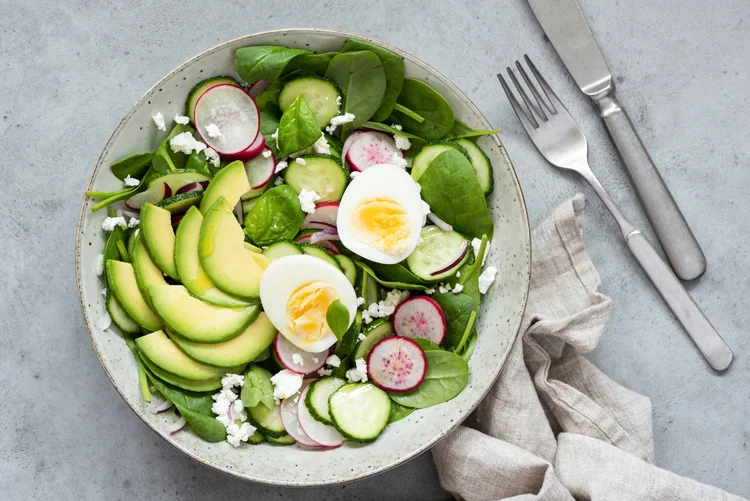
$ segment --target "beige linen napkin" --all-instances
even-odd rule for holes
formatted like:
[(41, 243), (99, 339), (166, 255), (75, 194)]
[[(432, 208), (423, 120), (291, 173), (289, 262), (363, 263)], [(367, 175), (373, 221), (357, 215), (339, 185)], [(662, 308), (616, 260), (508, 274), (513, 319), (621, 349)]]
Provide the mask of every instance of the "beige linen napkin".
[(610, 314), (612, 300), (598, 292), (600, 278), (584, 247), (582, 232), (584, 196), (578, 195), (559, 207), (532, 233), (532, 270), (528, 303), (519, 335), (496, 383), (468, 422), (433, 448), (433, 455), (442, 485), (457, 498), (467, 500), (589, 500), (593, 501), (692, 500), (742, 500), (736, 496), (661, 469), (653, 465), (654, 458), (650, 400), (613, 382), (584, 357), (597, 346)]

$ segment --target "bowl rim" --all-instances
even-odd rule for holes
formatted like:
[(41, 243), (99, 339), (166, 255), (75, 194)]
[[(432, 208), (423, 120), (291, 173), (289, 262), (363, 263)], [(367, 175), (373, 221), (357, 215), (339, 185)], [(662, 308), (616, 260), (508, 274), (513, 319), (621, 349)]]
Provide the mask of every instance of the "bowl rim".
[[(528, 295), (530, 283), (532, 255), (530, 222), (524, 194), (514, 166), (503, 144), (495, 133), (489, 136), (509, 164), (513, 183), (517, 190), (522, 208), (523, 226), (527, 242), (526, 251), (527, 273), (524, 278), (526, 283), (522, 306), (513, 338), (506, 349), (503, 361), (491, 375), (492, 384), (488, 385), (476, 402), (466, 410), (464, 418), (451, 424), (433, 438), (416, 449), (388, 464), (345, 480), (303, 483), (281, 483), (248, 477), (239, 471), (222, 468), (207, 462), (191, 450), (172, 441), (169, 436), (162, 433), (138, 414), (125, 397), (102, 360), (95, 344), (84, 305), (81, 277), (80, 251), (83, 219), (86, 212), (87, 196), (83, 196), (77, 227), (75, 250), (75, 269), (78, 300), (85, 327), (95, 355), (112, 385), (131, 411), (153, 432), (168, 444), (202, 465), (231, 477), (260, 484), (291, 488), (304, 488), (340, 485), (376, 476), (398, 467), (428, 451), (466, 420), (487, 394), (494, 384), (507, 361), (508, 354), (517, 340), (528, 302)], [(490, 129), (491, 125), (484, 115), (471, 99), (447, 77), (415, 55), (376, 38), (340, 30), (316, 28), (283, 28), (271, 30), (266, 30), (240, 36), (222, 42), (202, 51), (176, 66), (157, 81), (142, 94), (127, 111), (108, 138), (98, 158), (87, 184), (87, 191), (91, 188), (95, 178), (102, 165), (103, 158), (114, 138), (135, 110), (136, 106), (165, 80), (191, 63), (235, 42), (252, 39), (261, 36), (294, 32), (301, 33), (321, 33), (364, 40), (386, 48), (396, 53), (406, 55), (419, 62), (444, 81), (455, 92), (464, 98), (486, 127)]]

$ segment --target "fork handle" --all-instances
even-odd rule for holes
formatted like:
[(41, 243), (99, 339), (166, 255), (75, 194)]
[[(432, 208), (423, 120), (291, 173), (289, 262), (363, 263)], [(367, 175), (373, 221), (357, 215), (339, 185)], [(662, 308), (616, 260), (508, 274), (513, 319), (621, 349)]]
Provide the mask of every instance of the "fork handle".
[(634, 230), (626, 238), (628, 246), (662, 297), (710, 365), (717, 370), (726, 370), (732, 362), (733, 356), (732, 351), (714, 328), (681, 282), (639, 230)]
[(692, 280), (701, 276), (706, 270), (706, 259), (698, 243), (664, 181), (645, 148), (627, 113), (616, 98), (613, 87), (606, 95), (591, 96), (624, 163), (632, 183), (666, 255), (677, 276), (684, 280)]

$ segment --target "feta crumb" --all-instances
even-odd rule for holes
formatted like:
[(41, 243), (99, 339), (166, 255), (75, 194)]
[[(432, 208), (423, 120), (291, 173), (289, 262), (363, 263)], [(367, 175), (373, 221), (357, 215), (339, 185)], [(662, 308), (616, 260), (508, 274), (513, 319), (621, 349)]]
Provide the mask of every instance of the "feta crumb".
[(183, 132), (173, 137), (169, 142), (171, 150), (176, 153), (182, 153), (189, 155), (194, 151), (198, 153), (206, 149), (206, 145), (202, 142), (195, 139), (190, 132)]
[(272, 154), (271, 150), (267, 149), (264, 149), (262, 153), (262, 156), (265, 158), (270, 158)]
[(402, 131), (403, 129), (402, 125), (393, 123), (395, 124), (390, 125), (392, 126), (391, 127), (399, 131)]
[(227, 426), (227, 441), (234, 447), (239, 447), (241, 442), (246, 442), (252, 434), (256, 432), (256, 428), (247, 422), (243, 422), (239, 427), (237, 424), (233, 423)]
[(363, 311), (362, 315), (364, 323), (370, 323), (373, 319), (386, 317), (391, 315), (395, 311), (395, 307), (409, 296), (409, 291), (394, 289), (387, 293), (386, 298), (376, 303), (370, 304), (367, 309)]
[(279, 149), (279, 131), (278, 126), (277, 128), (273, 134), (270, 136), (275, 140), (276, 146), (276, 148)]
[(406, 160), (402, 155), (397, 152), (396, 151), (393, 155), (391, 162), (394, 166), (404, 169), (408, 166), (408, 162)]
[(421, 201), (422, 205), (422, 225), (423, 227), (426, 223), (428, 214), (431, 212), (430, 205), (423, 200)]
[(213, 149), (208, 147), (204, 150), (206, 159), (213, 167), (220, 167), (220, 157), (218, 153)]
[(364, 297), (357, 297), (356, 303), (358, 307), (362, 305), (366, 302), (365, 301)]
[(359, 333), (358, 338), (360, 341), (364, 341), (366, 338), (366, 337), (363, 333)]
[(422, 188), (420, 184), (417, 182), (415, 182), (415, 183), (418, 193), (421, 193)]
[(274, 386), (273, 398), (281, 400), (287, 398), (297, 393), (297, 392), (301, 387), (303, 380), (303, 375), (284, 369), (271, 377), (271, 381)]
[(99, 320), (98, 325), (99, 329), (103, 330), (103, 331), (108, 329), (111, 326), (112, 322), (111, 318), (108, 312), (106, 311), (105, 310)]
[(462, 284), (458, 283), (456, 284), (455, 284), (452, 290), (453, 293), (459, 293), (463, 290), (464, 286)]
[(275, 173), (277, 174), (287, 167), (288, 165), (288, 163), (286, 161), (282, 160), (283, 161), (279, 161), (276, 166)]
[(241, 387), (244, 386), (244, 375), (228, 373), (221, 380), (222, 385), (224, 389), (231, 389), (237, 386)]
[(131, 187), (137, 186), (141, 183), (138, 179), (134, 178), (129, 175), (127, 175), (125, 179), (123, 181), (125, 185)]
[[(480, 250), (482, 241), (478, 238), (474, 238), (471, 243), (471, 244), (475, 257), (477, 256)], [(486, 247), (484, 256), (482, 262), (483, 267), (490, 253), (491, 242), (488, 242)]]
[(342, 104), (342, 96), (340, 95), (338, 96), (337, 97), (335, 103), (338, 107), (339, 106)]
[(316, 153), (321, 154), (330, 154), (330, 146), (325, 136), (321, 134), (320, 138), (312, 145), (312, 147)]
[(128, 228), (134, 228), (138, 226), (139, 226), (139, 219), (132, 217), (128, 222)]
[(304, 187), (298, 196), (300, 203), (301, 208), (305, 213), (312, 214), (315, 212), (315, 201), (320, 200), (321, 197), (314, 191), (308, 191)]
[(338, 126), (348, 123), (350, 123), (355, 119), (355, 115), (351, 113), (346, 113), (343, 115), (334, 116), (330, 121), (330, 125), (326, 127), (326, 131), (330, 133), (334, 132)]
[(355, 360), (355, 368), (349, 369), (346, 373), (347, 379), (351, 382), (365, 382), (368, 380), (367, 371), (367, 366), (365, 361), (362, 357)]
[(161, 112), (159, 112), (151, 117), (158, 130), (162, 131), (166, 131), (166, 126), (164, 117)]
[(319, 361), (320, 361), (318, 357), (313, 357), (313, 362), (315, 363), (319, 363)]
[(435, 293), (436, 291), (436, 289), (432, 288), (430, 289), (426, 289), (425, 292), (427, 295), (431, 295)]
[(333, 354), (327, 358), (325, 364), (332, 367), (339, 367), (341, 363), (340, 359), (337, 355)]
[(332, 369), (322, 368), (317, 371), (317, 372), (319, 376), (324, 377), (332, 375), (333, 371)]
[(277, 186), (284, 184), (284, 179), (281, 177), (276, 177), (274, 181), (274, 185)]
[(115, 227), (119, 226), (123, 228), (127, 228), (127, 222), (123, 216), (116, 217), (106, 217), (102, 223), (102, 229), (108, 232), (113, 231)]
[(461, 275), (460, 271), (457, 271), (455, 275), (458, 279), (459, 277), (460, 279)]
[(360, 173), (359, 171), (352, 171), (350, 174), (350, 178), (353, 179), (357, 177)]
[(292, 356), (292, 360), (294, 364), (299, 365), (304, 365), (304, 360), (300, 353), (293, 353)]
[(102, 296), (104, 296), (106, 298), (108, 290), (107, 288), (102, 288), (100, 292), (101, 292)]
[(189, 117), (177, 114), (175, 114), (173, 121), (177, 123), (182, 125), (186, 125), (190, 122)]
[(479, 286), (479, 290), (481, 294), (486, 294), (491, 285), (495, 281), (498, 270), (493, 266), (488, 266), (480, 275), (478, 281)]
[(409, 139), (405, 136), (398, 134), (397, 133), (394, 137), (396, 145), (397, 148), (401, 150), (407, 150), (411, 148), (411, 143)]
[(206, 132), (208, 136), (215, 139), (224, 138), (224, 136), (220, 129), (216, 124), (212, 123), (206, 126)]
[(302, 158), (296, 158), (295, 161), (298, 164), (302, 165), (306, 165), (308, 163)]
[(451, 291), (451, 287), (449, 285), (444, 283), (440, 283), (438, 286), (438, 292), (441, 293), (445, 293)]
[(104, 258), (103, 254), (99, 254), (96, 259), (95, 262), (95, 267), (94, 271), (97, 276), (101, 276), (103, 274), (104, 268), (104, 261), (103, 263)]

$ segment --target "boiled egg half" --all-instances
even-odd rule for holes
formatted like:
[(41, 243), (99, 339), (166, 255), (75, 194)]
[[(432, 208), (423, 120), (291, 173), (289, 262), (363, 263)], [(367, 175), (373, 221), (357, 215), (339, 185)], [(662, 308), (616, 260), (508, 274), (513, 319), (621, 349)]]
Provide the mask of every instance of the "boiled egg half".
[(423, 223), (423, 207), (418, 186), (404, 169), (388, 164), (380, 164), (368, 168), (355, 177), (345, 191), (338, 210), (337, 221), (338, 234), (343, 245), (358, 255), (374, 262), (386, 264), (398, 263), (406, 258), (418, 244)]
[(325, 319), (329, 307), (335, 300), (340, 300), (348, 310), (350, 325), (355, 316), (357, 307), (356, 294), (352, 285), (343, 273), (332, 265), (316, 257), (305, 255), (292, 255), (279, 258), (272, 262), (264, 272), (260, 285), (260, 297), (263, 309), (271, 322), (284, 337), (300, 349), (315, 353), (326, 350), (338, 341)]

